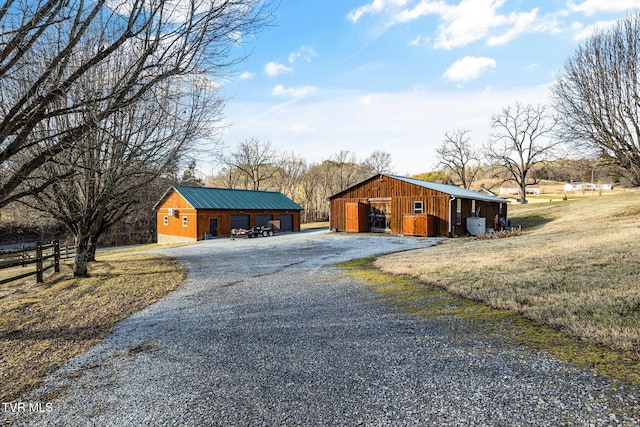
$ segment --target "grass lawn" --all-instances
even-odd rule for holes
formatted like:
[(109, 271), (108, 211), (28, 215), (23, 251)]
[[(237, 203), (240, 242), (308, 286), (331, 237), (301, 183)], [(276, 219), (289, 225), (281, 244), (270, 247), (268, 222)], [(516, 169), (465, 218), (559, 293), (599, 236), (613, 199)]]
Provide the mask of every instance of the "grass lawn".
[(109, 334), (115, 324), (159, 299), (182, 283), (187, 271), (175, 261), (161, 255), (121, 253), (98, 254), (98, 261), (90, 264), (90, 278), (71, 278), (71, 265), (61, 265), (61, 273), (47, 277), (46, 283), (36, 285), (34, 278), (12, 285), (10, 292), (5, 293), (0, 299), (0, 401), (7, 402), (36, 386), (46, 374), (97, 343)]
[[(428, 284), (493, 308), (504, 310), (550, 327), (548, 332), (558, 331), (572, 340), (560, 345), (545, 347), (545, 336), (552, 342), (551, 335), (537, 336), (535, 347), (551, 351), (559, 356), (585, 364), (640, 385), (640, 257), (640, 191), (548, 202), (549, 197), (526, 205), (510, 205), (509, 212), (512, 223), (523, 225), (523, 235), (503, 239), (479, 240), (470, 237), (447, 240), (435, 247), (383, 256), (372, 263), (384, 273), (410, 276), (416, 279), (415, 290)], [(584, 343), (585, 347), (570, 351), (571, 343)]]
[(318, 222), (304, 223), (300, 225), (301, 230), (318, 229), (326, 228), (328, 231), (329, 227), (329, 223), (330, 222), (327, 221), (323, 222)]

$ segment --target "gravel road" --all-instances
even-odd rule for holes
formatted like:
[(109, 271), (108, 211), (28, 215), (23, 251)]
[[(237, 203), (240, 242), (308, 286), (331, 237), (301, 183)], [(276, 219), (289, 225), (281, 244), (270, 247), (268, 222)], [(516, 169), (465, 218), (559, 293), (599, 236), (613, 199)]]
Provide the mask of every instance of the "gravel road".
[(0, 408), (0, 423), (16, 425), (105, 426), (280, 426), (284, 425), (503, 426), (579, 426), (640, 425), (637, 418), (640, 390), (598, 377), (544, 354), (533, 354), (491, 336), (479, 326), (452, 319), (428, 320), (413, 317), (375, 298), (372, 289), (352, 282), (331, 265), (337, 261), (433, 245), (434, 239), (314, 231), (254, 239), (220, 239), (161, 251), (180, 260), (190, 269), (186, 284), (163, 299), (119, 324), (109, 338), (49, 376), (41, 387), (8, 407)]

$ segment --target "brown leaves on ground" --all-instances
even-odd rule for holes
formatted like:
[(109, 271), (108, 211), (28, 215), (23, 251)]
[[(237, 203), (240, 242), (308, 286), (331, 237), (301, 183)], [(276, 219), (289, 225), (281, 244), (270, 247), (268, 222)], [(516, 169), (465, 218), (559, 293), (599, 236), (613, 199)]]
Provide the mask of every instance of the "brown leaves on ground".
[(109, 334), (114, 324), (158, 300), (182, 283), (186, 275), (186, 270), (174, 260), (160, 255), (148, 254), (114, 254), (103, 255), (97, 262), (90, 264), (90, 277), (69, 279), (71, 275), (69, 265), (63, 266), (60, 273), (47, 279), (45, 286), (33, 286), (34, 278), (24, 282), (0, 299), (0, 401), (8, 401), (35, 387), (47, 373), (62, 365), (71, 358), (96, 344)]

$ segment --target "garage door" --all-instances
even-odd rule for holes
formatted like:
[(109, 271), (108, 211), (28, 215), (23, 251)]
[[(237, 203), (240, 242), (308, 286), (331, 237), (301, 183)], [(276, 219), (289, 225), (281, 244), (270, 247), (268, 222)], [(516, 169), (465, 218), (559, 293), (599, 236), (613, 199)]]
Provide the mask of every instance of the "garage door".
[(293, 215), (291, 214), (281, 214), (280, 216), (279, 214), (280, 226), (280, 230), (283, 231), (293, 231)]
[(256, 225), (259, 226), (267, 227), (269, 222), (273, 219), (273, 215), (265, 214), (261, 214), (256, 216)]
[(231, 220), (230, 218), (231, 225), (231, 229), (238, 229), (242, 228), (245, 229), (249, 228), (250, 224), (250, 219), (249, 215), (231, 215)]

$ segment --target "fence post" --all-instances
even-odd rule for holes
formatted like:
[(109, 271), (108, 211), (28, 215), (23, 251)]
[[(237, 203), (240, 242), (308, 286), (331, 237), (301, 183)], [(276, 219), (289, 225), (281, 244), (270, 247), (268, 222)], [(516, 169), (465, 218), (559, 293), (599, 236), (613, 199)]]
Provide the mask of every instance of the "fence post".
[(53, 244), (54, 252), (54, 272), (60, 272), (60, 248), (59, 241), (55, 240), (51, 243)]
[(43, 281), (43, 256), (42, 243), (37, 241), (36, 246), (36, 282), (38, 283), (42, 283)]

